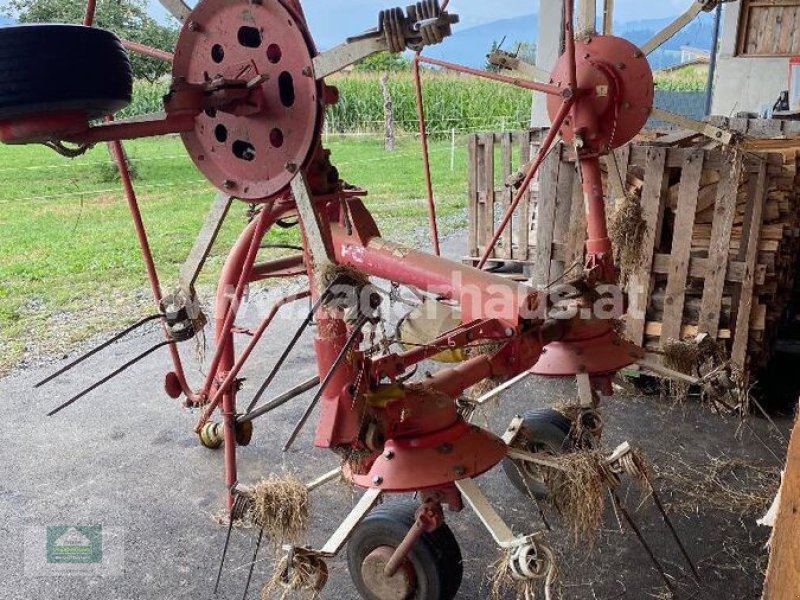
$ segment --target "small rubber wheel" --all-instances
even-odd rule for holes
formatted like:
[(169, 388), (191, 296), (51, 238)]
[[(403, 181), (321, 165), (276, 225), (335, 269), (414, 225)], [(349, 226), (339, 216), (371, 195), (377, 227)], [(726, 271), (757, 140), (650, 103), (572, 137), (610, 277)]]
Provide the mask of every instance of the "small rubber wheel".
[(106, 30), (78, 25), (54, 24), (33, 24), (27, 25), (0, 27), (0, 119), (16, 118), (40, 113), (85, 112), (91, 119), (116, 112), (131, 103), (133, 83), (132, 71), (126, 50), (117, 36)]
[(350, 575), (361, 597), (367, 600), (452, 600), (460, 587), (463, 575), (462, 556), (457, 542), (450, 528), (445, 523), (432, 533), (425, 533), (414, 546), (405, 562), (391, 580), (383, 575), (384, 566), (415, 522), (416, 504), (384, 504), (372, 511), (356, 529), (348, 543), (347, 558)]
[[(572, 422), (562, 414), (552, 409), (541, 409), (525, 413), (523, 424), (517, 439), (520, 448), (533, 453), (546, 453), (554, 456), (567, 453), (573, 450), (573, 443), (569, 435), (572, 427)], [(506, 458), (503, 462), (504, 471), (511, 482), (518, 490), (527, 496), (531, 494), (537, 499), (543, 500), (548, 498), (549, 492), (536, 466), (529, 463), (519, 462)]]

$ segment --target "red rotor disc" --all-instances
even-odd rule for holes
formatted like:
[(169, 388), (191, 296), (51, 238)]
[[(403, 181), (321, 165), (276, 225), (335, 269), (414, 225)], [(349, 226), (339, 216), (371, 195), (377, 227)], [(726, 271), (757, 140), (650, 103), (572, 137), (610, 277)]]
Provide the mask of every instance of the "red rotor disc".
[(173, 66), (173, 77), (182, 78), (189, 83), (203, 83), (219, 78), (251, 81), (260, 76), (268, 77), (260, 86), (266, 107), (264, 111), (245, 116), (209, 109), (197, 116), (195, 130), (182, 134), (185, 146), (200, 171), (218, 188), (228, 194), (247, 200), (265, 199), (283, 192), (302, 166), (306, 163), (316, 146), (324, 112), (319, 85), (313, 74), (312, 58), (316, 54), (302, 20), (279, 0), (263, 0), (257, 3), (246, 0), (203, 0), (183, 26), (176, 49)]
[[(652, 110), (654, 99), (653, 74), (647, 58), (638, 47), (625, 39), (612, 36), (597, 36), (576, 41), (577, 86), (584, 94), (576, 102), (572, 116), (568, 117), (561, 129), (561, 135), (566, 142), (573, 142), (576, 132), (582, 133), (584, 151), (592, 153), (606, 153), (627, 144), (644, 128)], [(569, 62), (566, 55), (562, 55), (551, 76), (551, 82), (565, 88), (569, 83)], [(557, 96), (548, 96), (548, 111), (551, 119), (555, 119), (564, 99)]]

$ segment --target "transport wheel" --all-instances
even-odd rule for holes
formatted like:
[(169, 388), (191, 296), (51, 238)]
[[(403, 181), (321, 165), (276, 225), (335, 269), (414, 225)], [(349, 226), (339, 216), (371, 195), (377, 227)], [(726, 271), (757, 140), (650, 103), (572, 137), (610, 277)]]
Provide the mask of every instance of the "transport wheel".
[(394, 577), (388, 579), (383, 573), (384, 566), (415, 522), (416, 506), (411, 504), (386, 504), (376, 508), (356, 529), (348, 544), (347, 558), (350, 575), (361, 597), (367, 600), (448, 600), (454, 598), (460, 586), (463, 575), (462, 556), (457, 542), (450, 528), (445, 523), (432, 533), (425, 533), (414, 546), (405, 562)]
[(128, 54), (117, 36), (106, 30), (78, 25), (54, 24), (32, 24), (27, 25), (0, 27), (0, 119), (15, 118), (42, 113), (81, 112), (94, 119), (117, 111), (131, 103), (133, 80)]
[[(570, 452), (573, 448), (573, 443), (569, 435), (572, 427), (572, 422), (562, 414), (552, 409), (541, 409), (525, 413), (522, 428), (517, 439), (520, 448), (533, 453), (544, 453), (554, 455), (558, 455)], [(526, 495), (532, 494), (537, 499), (547, 499), (549, 492), (537, 467), (531, 464), (506, 458), (503, 462), (503, 467), (507, 476), (511, 482), (518, 490)]]

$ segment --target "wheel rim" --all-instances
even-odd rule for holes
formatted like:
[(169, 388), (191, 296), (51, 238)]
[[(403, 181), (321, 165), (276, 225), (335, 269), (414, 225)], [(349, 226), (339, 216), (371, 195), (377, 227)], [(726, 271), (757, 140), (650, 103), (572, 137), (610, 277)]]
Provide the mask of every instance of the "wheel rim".
[(361, 564), (361, 576), (366, 587), (376, 600), (406, 600), (412, 597), (416, 589), (416, 574), (410, 561), (406, 560), (392, 577), (387, 577), (384, 572), (385, 567), (396, 549), (388, 546), (380, 546), (367, 555)]

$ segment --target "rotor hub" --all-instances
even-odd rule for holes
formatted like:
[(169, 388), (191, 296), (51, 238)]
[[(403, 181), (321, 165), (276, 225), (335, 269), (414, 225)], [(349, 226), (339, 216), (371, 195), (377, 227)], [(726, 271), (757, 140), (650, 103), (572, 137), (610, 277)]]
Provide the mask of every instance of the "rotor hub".
[[(566, 143), (577, 142), (580, 152), (591, 154), (603, 154), (627, 144), (644, 128), (652, 110), (654, 99), (654, 85), (653, 74), (647, 58), (639, 48), (625, 39), (613, 36), (596, 36), (576, 41), (577, 99), (571, 115), (565, 120), (560, 132)], [(570, 60), (563, 54), (551, 74), (551, 82), (566, 89), (569, 85)], [(550, 118), (554, 121), (564, 100), (558, 96), (549, 96), (547, 105)]]
[(280, 0), (263, 0), (257, 3), (246, 0), (204, 0), (197, 7), (182, 28), (176, 49), (173, 66), (174, 81), (222, 89), (240, 88), (245, 99), (229, 107), (208, 108), (196, 117), (194, 129), (181, 135), (187, 150), (199, 170), (218, 188), (229, 195), (248, 200), (266, 199), (281, 193), (310, 158), (316, 146), (324, 112), (321, 85), (314, 77), (312, 58), (316, 53), (303, 21)]

